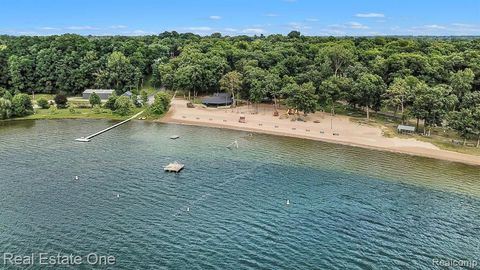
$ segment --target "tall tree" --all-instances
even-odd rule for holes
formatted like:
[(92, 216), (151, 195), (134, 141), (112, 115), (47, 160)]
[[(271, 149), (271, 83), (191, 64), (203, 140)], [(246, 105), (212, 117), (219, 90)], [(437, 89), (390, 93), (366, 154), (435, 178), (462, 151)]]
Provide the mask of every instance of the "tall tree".
[(412, 107), (412, 111), (413, 115), (419, 119), (424, 119), (424, 128), (423, 133), (426, 135), (430, 135), (431, 127), (438, 125), (441, 125), (444, 118), (449, 109), (452, 109), (458, 100), (456, 96), (451, 93), (451, 88), (445, 85), (438, 85), (434, 87), (425, 87), (420, 91), (416, 93), (416, 98), (414, 102)]
[(331, 76), (331, 77), (321, 83), (320, 89), (319, 93), (320, 99), (323, 99), (325, 103), (330, 104), (331, 108), (331, 114), (334, 115), (335, 113), (335, 103), (345, 96), (349, 91), (350, 85), (353, 84), (352, 80), (346, 77)]
[(331, 43), (321, 50), (321, 60), (326, 62), (331, 68), (334, 76), (338, 76), (340, 74), (350, 65), (355, 61), (356, 56), (354, 51), (355, 47), (351, 42), (345, 41), (347, 42), (341, 42)]
[(287, 105), (291, 108), (297, 109), (299, 111), (303, 111), (304, 115), (306, 115), (309, 113), (315, 113), (317, 105), (318, 97), (315, 93), (315, 88), (311, 82), (300, 85), (296, 84), (297, 83), (292, 83), (286, 86), (284, 90), (288, 97), (286, 101)]
[(386, 89), (386, 85), (381, 77), (377, 75), (366, 73), (361, 76), (359, 80), (355, 83), (353, 88), (354, 94), (361, 105), (365, 107), (367, 115), (367, 119), (370, 120), (370, 110), (374, 104), (380, 100), (382, 96)]
[(220, 89), (231, 94), (234, 99), (234, 106), (236, 106), (237, 102), (237, 95), (238, 91), (242, 88), (242, 74), (236, 71), (233, 71), (229, 72), (223, 76), (219, 83), (220, 85)]
[(454, 94), (458, 97), (460, 101), (463, 99), (464, 95), (468, 94), (471, 90), (473, 85), (475, 75), (471, 69), (468, 68), (464, 70), (456, 72), (456, 73), (451, 72), (450, 83)]
[(280, 78), (278, 74), (274, 72), (270, 72), (266, 75), (264, 85), (266, 93), (272, 96), (274, 101), (274, 110), (277, 111), (278, 107), (277, 103), (277, 99), (282, 93), (281, 85), (282, 83)]

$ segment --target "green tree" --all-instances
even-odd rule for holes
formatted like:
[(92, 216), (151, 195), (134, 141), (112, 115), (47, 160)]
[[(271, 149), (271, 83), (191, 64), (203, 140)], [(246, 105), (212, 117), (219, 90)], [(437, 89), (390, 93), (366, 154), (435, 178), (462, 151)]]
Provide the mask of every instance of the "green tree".
[(111, 96), (108, 99), (104, 105), (104, 107), (113, 111), (116, 109), (115, 106), (116, 101), (118, 97), (114, 91)]
[(132, 88), (136, 88), (140, 83), (141, 76), (141, 72), (139, 68), (131, 64), (130, 59), (125, 56), (122, 52), (115, 51), (109, 55), (107, 60), (106, 69), (100, 72), (97, 77), (97, 86), (104, 87), (114, 87), (118, 94), (122, 94), (127, 90)]
[(120, 114), (118, 115), (125, 116), (131, 114), (134, 108), (134, 106), (130, 99), (131, 98), (129, 98), (125, 96), (121, 96), (117, 98), (115, 102), (115, 113)]
[(277, 98), (281, 96), (282, 94), (282, 82), (278, 74), (274, 72), (271, 72), (266, 75), (265, 79), (264, 86), (266, 93), (272, 96), (274, 101), (274, 110), (277, 111)]
[(350, 92), (349, 87), (353, 84), (352, 80), (346, 77), (341, 77), (331, 76), (326, 80), (321, 83), (320, 88), (319, 95), (321, 99), (325, 100), (326, 103), (331, 105), (331, 114), (334, 115), (335, 113), (335, 103), (341, 99), (341, 98), (345, 97), (348, 92)]
[(143, 90), (140, 92), (142, 103), (144, 106), (147, 105), (148, 101), (148, 93), (144, 90)]
[(463, 145), (465, 145), (467, 140), (469, 136), (476, 133), (476, 126), (473, 118), (471, 109), (464, 108), (459, 111), (452, 112), (448, 117), (448, 126), (453, 129), (457, 131), (462, 138), (464, 138), (464, 142)]
[(99, 95), (94, 92), (90, 95), (89, 100), (90, 105), (91, 103), (92, 108), (96, 105), (101, 105), (101, 100), (99, 96)]
[(311, 82), (300, 85), (294, 83), (290, 84), (285, 87), (284, 91), (288, 96), (286, 100), (287, 106), (304, 112), (304, 115), (307, 115), (309, 113), (315, 113), (317, 105), (318, 97), (315, 93), (315, 88)]
[(37, 100), (37, 104), (40, 108), (44, 109), (48, 109), (50, 106), (50, 105), (47, 99), (42, 97)]
[(166, 93), (164, 92), (160, 92), (155, 95), (155, 98), (153, 104), (152, 104), (149, 109), (151, 113), (158, 115), (160, 115), (168, 111), (170, 107), (171, 99), (171, 97)]
[(334, 76), (337, 76), (342, 73), (355, 61), (356, 57), (355, 52), (354, 53), (355, 48), (354, 44), (350, 42), (333, 42), (330, 43), (320, 51), (320, 59), (330, 67), (332, 71)]
[(58, 93), (54, 98), (55, 103), (58, 109), (63, 109), (67, 107), (68, 100), (66, 94), (62, 93)]
[(475, 76), (475, 75), (471, 69), (468, 68), (464, 70), (456, 72), (456, 73), (451, 72), (450, 83), (454, 93), (461, 101), (463, 97), (463, 96), (467, 94), (471, 91), (473, 84)]
[(33, 72), (35, 69), (33, 60), (27, 55), (23, 56), (12, 55), (8, 61), (8, 66), (11, 85), (13, 86), (13, 89), (20, 91), (27, 91), (32, 89), (34, 80), (34, 74)]
[(441, 125), (446, 114), (449, 110), (451, 110), (458, 101), (457, 97), (451, 93), (452, 89), (445, 85), (439, 85), (432, 87), (425, 87), (420, 91), (416, 93), (416, 97), (412, 107), (412, 114), (418, 119), (424, 119), (424, 128), (423, 133), (426, 135), (430, 135), (431, 127)]
[(384, 82), (380, 76), (372, 74), (367, 73), (362, 75), (359, 79), (354, 85), (353, 90), (360, 105), (364, 106), (366, 110), (368, 120), (370, 119), (369, 112), (373, 105), (381, 100), (381, 95), (385, 92), (386, 86)]
[(19, 117), (26, 116), (32, 114), (33, 114), (33, 105), (31, 100), (29, 96), (25, 94), (21, 93), (16, 95), (15, 95), (12, 100), (13, 115)]
[(242, 74), (236, 71), (231, 71), (233, 72), (229, 72), (223, 76), (219, 83), (220, 85), (220, 89), (231, 94), (234, 99), (234, 106), (236, 106), (237, 102), (237, 95), (238, 91), (242, 88)]
[(11, 101), (13, 98), (13, 96), (10, 91), (6, 91), (4, 95), (3, 94), (3, 98)]
[(0, 98), (0, 119), (7, 119), (11, 117), (13, 113), (12, 106), (12, 104), (10, 100), (2, 98)]

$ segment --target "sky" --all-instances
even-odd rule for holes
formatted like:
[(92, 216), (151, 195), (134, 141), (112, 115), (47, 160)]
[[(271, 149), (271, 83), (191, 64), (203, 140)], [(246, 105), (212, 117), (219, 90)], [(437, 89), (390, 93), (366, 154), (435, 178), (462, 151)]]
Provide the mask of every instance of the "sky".
[(218, 32), (224, 35), (255, 35), (286, 34), (295, 29), (305, 35), (333, 36), (420, 35), (480, 35), (480, 0), (331, 0), (327, 1), (315, 0), (0, 0), (0, 34), (19, 35), (48, 35), (70, 33), (85, 35), (141, 35), (158, 34), (165, 31), (189, 32), (204, 35)]

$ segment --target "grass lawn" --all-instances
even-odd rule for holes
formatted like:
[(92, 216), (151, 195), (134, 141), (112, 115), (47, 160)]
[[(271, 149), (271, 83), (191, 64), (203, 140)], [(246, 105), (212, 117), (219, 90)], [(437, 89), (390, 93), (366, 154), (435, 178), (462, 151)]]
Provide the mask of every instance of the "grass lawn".
[(34, 98), (34, 100), (32, 95), (29, 95), (32, 100), (36, 101), (41, 98), (44, 98), (48, 100), (52, 100), (54, 99), (54, 95), (50, 94), (36, 94), (35, 93)]
[[(463, 142), (463, 139), (454, 131), (449, 129), (445, 129), (441, 127), (431, 128), (431, 136), (424, 136), (420, 134), (414, 134), (410, 135), (398, 134), (397, 127), (400, 122), (399, 120), (383, 115), (372, 113), (370, 121), (368, 124), (378, 126), (382, 128), (386, 137), (412, 138), (422, 141), (431, 143), (441, 149), (467, 154), (480, 156), (480, 149), (471, 145), (476, 145), (476, 141), (470, 140), (466, 142), (471, 146), (465, 146), (453, 143), (452, 140), (455, 140)], [(356, 121), (366, 122), (366, 117), (355, 117), (351, 120)], [(413, 119), (408, 125), (415, 126)], [(419, 125), (419, 130), (423, 131), (423, 125)]]
[(131, 116), (141, 111), (144, 108), (136, 108), (131, 115), (127, 116), (121, 116), (112, 112), (111, 110), (101, 108), (101, 109), (96, 110), (88, 108), (75, 108), (74, 110), (66, 109), (35, 109), (36, 113), (25, 117), (18, 118), (14, 118), (11, 120), (36, 119), (101, 119), (122, 120), (126, 119)]

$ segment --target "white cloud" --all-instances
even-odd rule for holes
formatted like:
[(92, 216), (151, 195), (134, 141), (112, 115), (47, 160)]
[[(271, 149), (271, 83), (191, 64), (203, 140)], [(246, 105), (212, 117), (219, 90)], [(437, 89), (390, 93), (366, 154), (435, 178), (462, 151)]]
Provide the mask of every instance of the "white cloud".
[(261, 28), (246, 28), (248, 29), (243, 29), (241, 32), (245, 34), (260, 34), (265, 33), (265, 29)]
[(304, 20), (307, 20), (305, 21), (312, 22), (317, 22), (320, 20), (316, 18), (308, 18)]
[(210, 31), (214, 30), (210, 27), (204, 26), (200, 26), (198, 27), (188, 27), (184, 28), (185, 30), (194, 31)]
[(222, 18), (222, 17), (217, 15), (216, 15), (209, 16), (209, 19), (212, 20), (221, 20)]
[(304, 30), (311, 29), (311, 27), (302, 23), (296, 22), (291, 22), (287, 24), (287, 28), (291, 30), (295, 30), (299, 31), (300, 30)]
[(428, 25), (418, 26), (412, 27), (412, 29), (425, 30), (445, 30), (446, 28), (445, 26), (441, 25), (433, 24)]
[(67, 27), (66, 28), (66, 29), (71, 30), (98, 30), (98, 28), (90, 26), (69, 26)]
[(108, 28), (115, 29), (122, 29), (129, 28), (127, 26), (123, 25), (113, 25)]
[(363, 18), (383, 18), (386, 16), (382, 13), (359, 13), (354, 15), (356, 16), (354, 17)]
[(279, 15), (280, 14), (272, 13), (268, 13), (263, 16), (270, 17), (278, 17)]
[(234, 28), (225, 28), (224, 31), (227, 32), (239, 32), (239, 30)]
[(403, 30), (413, 35), (480, 35), (480, 25), (476, 25), (463, 23), (453, 23), (447, 25), (431, 24), (419, 26), (414, 26)]
[(349, 23), (341, 24), (334, 24), (327, 26), (331, 29), (357, 29), (355, 30), (369, 29), (369, 27), (360, 23), (356, 22), (347, 22)]
[(59, 30), (59, 28), (53, 27), (41, 27), (38, 29), (43, 30), (50, 31), (55, 30)]
[(369, 27), (360, 23), (356, 22), (350, 22), (346, 24), (347, 27), (353, 29), (369, 29)]
[(471, 28), (475, 27), (475, 25), (462, 23), (452, 23), (451, 25), (455, 27), (466, 28)]

